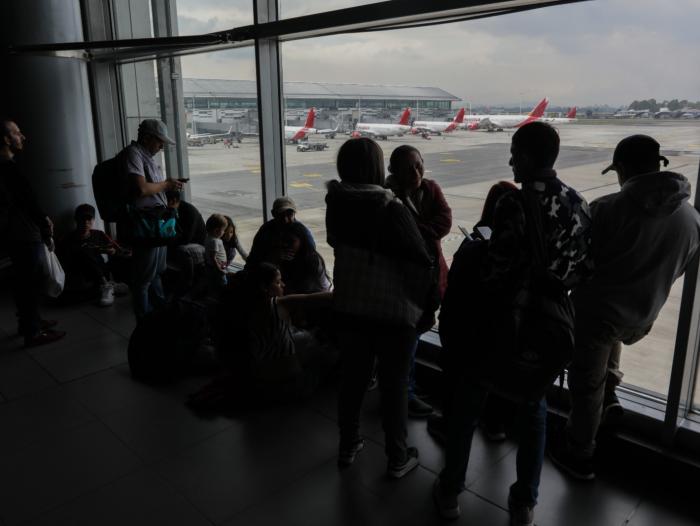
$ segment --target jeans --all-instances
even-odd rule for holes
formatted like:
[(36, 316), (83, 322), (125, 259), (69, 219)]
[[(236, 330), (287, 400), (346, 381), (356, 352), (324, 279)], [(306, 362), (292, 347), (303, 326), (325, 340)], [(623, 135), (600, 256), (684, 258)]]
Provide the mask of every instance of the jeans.
[(166, 263), (167, 247), (146, 248), (134, 246), (132, 258), (132, 279), (131, 288), (134, 312), (138, 320), (153, 310), (153, 302), (157, 307), (165, 302), (165, 297), (160, 276), (166, 269)]
[(566, 426), (567, 446), (572, 453), (580, 457), (591, 457), (595, 450), (595, 439), (601, 420), (605, 397), (613, 393), (623, 376), (619, 369), (621, 350), (621, 342), (631, 344), (642, 339), (652, 327), (636, 328), (617, 328), (602, 320), (595, 320), (580, 315), (576, 321), (576, 345), (572, 361), (569, 367), (568, 383), (572, 401), (571, 412)]
[(415, 394), (416, 383), (415, 376), (415, 360), (417, 348), (420, 340), (421, 339), (417, 338), (413, 347), (411, 351), (411, 356), (409, 373), (408, 382), (408, 400), (415, 399), (416, 395)]
[(41, 261), (43, 257), (44, 245), (41, 241), (15, 245), (10, 247), (10, 257), (12, 262), (13, 274), (12, 284), (14, 299), (16, 307), (20, 334), (27, 340), (39, 334), (41, 321), (38, 309), (38, 305), (44, 281)]
[(348, 316), (343, 316), (340, 321), (339, 330), (339, 343), (341, 354), (342, 377), (338, 401), (338, 416), (341, 447), (351, 444), (360, 437), (359, 428), (360, 415), (364, 396), (371, 378), (375, 355), (377, 359), (379, 388), (381, 398), (382, 423), (385, 436), (385, 451), (390, 462), (402, 463), (406, 461), (407, 417), (407, 388), (411, 351), (415, 344), (417, 335), (414, 328), (385, 324), (371, 320)]
[[(445, 415), (447, 426), (447, 435), (445, 455), (445, 465), (440, 475), (440, 484), (447, 493), (458, 493), (463, 490), (472, 442), (474, 432), (489, 394), (485, 389), (475, 384), (463, 374), (457, 374), (451, 380), (451, 393)], [(510, 488), (510, 494), (515, 502), (533, 507), (537, 502), (539, 482), (544, 457), (547, 408), (544, 396), (539, 402), (523, 403), (519, 408), (519, 416), (517, 426), (519, 433), (519, 444), (516, 459), (517, 480)]]

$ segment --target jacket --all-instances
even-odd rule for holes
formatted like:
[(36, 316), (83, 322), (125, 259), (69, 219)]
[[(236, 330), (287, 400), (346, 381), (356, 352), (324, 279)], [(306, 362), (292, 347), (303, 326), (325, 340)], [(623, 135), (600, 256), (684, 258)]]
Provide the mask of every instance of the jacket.
[(435, 256), (439, 267), (439, 276), (438, 280), (439, 298), (443, 298), (447, 283), (448, 267), (442, 251), (441, 239), (449, 234), (452, 224), (452, 213), (440, 187), (435, 181), (423, 178), (417, 194), (418, 202), (402, 198), (394, 183), (393, 177), (389, 176), (387, 180), (387, 186), (393, 190), (404, 202), (414, 214), (419, 230)]
[(34, 191), (29, 182), (23, 174), (14, 160), (1, 160), (0, 168), (0, 236), (12, 244), (19, 244), (39, 242), (50, 237), (50, 230), (46, 215), (39, 204)]
[(429, 290), (433, 264), (422, 236), (410, 211), (394, 195), (391, 191), (375, 185), (350, 184), (332, 180), (328, 185), (326, 219), (328, 242), (333, 248), (335, 255), (334, 278), (334, 309), (339, 312), (394, 324), (414, 327), (423, 313)]
[(619, 192), (600, 197), (591, 203), (593, 222), (593, 241), (591, 253), (595, 269), (592, 279), (577, 289), (574, 296), (577, 314), (601, 318), (615, 326), (627, 328), (644, 328), (652, 325), (668, 297), (672, 284), (685, 270), (700, 245), (700, 214), (687, 202), (690, 196), (690, 182), (681, 174), (663, 171), (637, 176), (626, 181)]

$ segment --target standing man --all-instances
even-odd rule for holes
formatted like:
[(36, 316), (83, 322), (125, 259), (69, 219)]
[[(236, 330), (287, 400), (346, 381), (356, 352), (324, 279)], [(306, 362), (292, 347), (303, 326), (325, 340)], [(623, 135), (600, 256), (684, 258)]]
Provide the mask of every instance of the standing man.
[(0, 233), (9, 252), (13, 269), (13, 289), (18, 319), (18, 333), (24, 337), (25, 347), (32, 347), (53, 342), (64, 337), (66, 332), (50, 329), (58, 323), (52, 320), (42, 320), (39, 315), (38, 304), (44, 279), (41, 263), (45, 244), (53, 251), (53, 225), (50, 219), (41, 209), (31, 186), (15, 161), (15, 155), (23, 150), (25, 138), (16, 123), (8, 119), (1, 119), (0, 127)]
[[(154, 158), (163, 148), (165, 143), (176, 144), (168, 137), (166, 124), (157, 119), (145, 119), (139, 124), (137, 140), (125, 148), (124, 165), (131, 194), (130, 205), (139, 210), (145, 210), (167, 206), (166, 191), (182, 190), (183, 182), (165, 178), (161, 168)], [(132, 282), (131, 287), (135, 314), (138, 320), (152, 310), (153, 304), (158, 305), (164, 303), (165, 297), (161, 281), (161, 274), (165, 271), (167, 250), (165, 246), (154, 247), (134, 246), (133, 250), (132, 263)]]
[(569, 371), (569, 383), (572, 407), (564, 436), (552, 443), (548, 453), (556, 465), (577, 479), (589, 480), (595, 477), (592, 461), (597, 431), (603, 417), (622, 410), (614, 391), (623, 376), (619, 369), (621, 342), (630, 345), (642, 339), (650, 330), (669, 294), (672, 284), (682, 274), (697, 251), (700, 241), (700, 214), (687, 202), (690, 196), (690, 184), (684, 176), (670, 171), (661, 171), (660, 162), (669, 163), (660, 153), (660, 144), (650, 136), (634, 135), (621, 140), (614, 151), (613, 163), (601, 172), (616, 171), (621, 190), (592, 201), (591, 208), (593, 222), (591, 254), (595, 268), (592, 279), (576, 290), (573, 297), (576, 311), (576, 347)]

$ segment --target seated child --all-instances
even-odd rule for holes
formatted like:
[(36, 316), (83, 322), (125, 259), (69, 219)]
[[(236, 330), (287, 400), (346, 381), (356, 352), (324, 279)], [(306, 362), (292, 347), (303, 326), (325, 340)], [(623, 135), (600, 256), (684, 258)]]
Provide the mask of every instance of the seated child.
[(224, 216), (227, 221), (227, 227), (222, 240), (226, 251), (228, 272), (233, 272), (236, 270), (230, 267), (237, 253), (241, 255), (242, 260), (247, 262), (248, 254), (243, 248), (240, 243), (233, 220), (228, 216)]
[(95, 208), (88, 204), (81, 204), (76, 209), (74, 215), (77, 228), (59, 242), (57, 249), (57, 254), (61, 263), (65, 270), (69, 288), (78, 289), (84, 288), (99, 290), (100, 296), (99, 305), (104, 306), (112, 305), (114, 301), (115, 285), (117, 294), (125, 294), (128, 288), (122, 283), (115, 284), (112, 279), (107, 257), (122, 256), (129, 256), (128, 251), (124, 250), (114, 241), (102, 231), (94, 229), (95, 217)]
[(206, 229), (207, 233), (205, 241), (205, 263), (207, 275), (210, 286), (212, 292), (220, 291), (227, 283), (226, 277), (227, 257), (222, 238), (228, 225), (225, 217), (220, 214), (213, 214), (206, 220)]

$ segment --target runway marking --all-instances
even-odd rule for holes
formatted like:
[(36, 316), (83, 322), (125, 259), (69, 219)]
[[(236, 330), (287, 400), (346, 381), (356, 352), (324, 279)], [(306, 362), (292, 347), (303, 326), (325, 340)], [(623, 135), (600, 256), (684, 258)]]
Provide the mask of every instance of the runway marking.
[(303, 177), (314, 178), (319, 178), (323, 176), (321, 173), (303, 173), (302, 175)]
[(440, 159), (440, 162), (447, 163), (458, 163), (462, 162), (461, 159), (451, 158), (443, 158), (445, 159)]
[(303, 182), (294, 182), (289, 185), (290, 186), (294, 188), (313, 188), (313, 185), (309, 183)]

